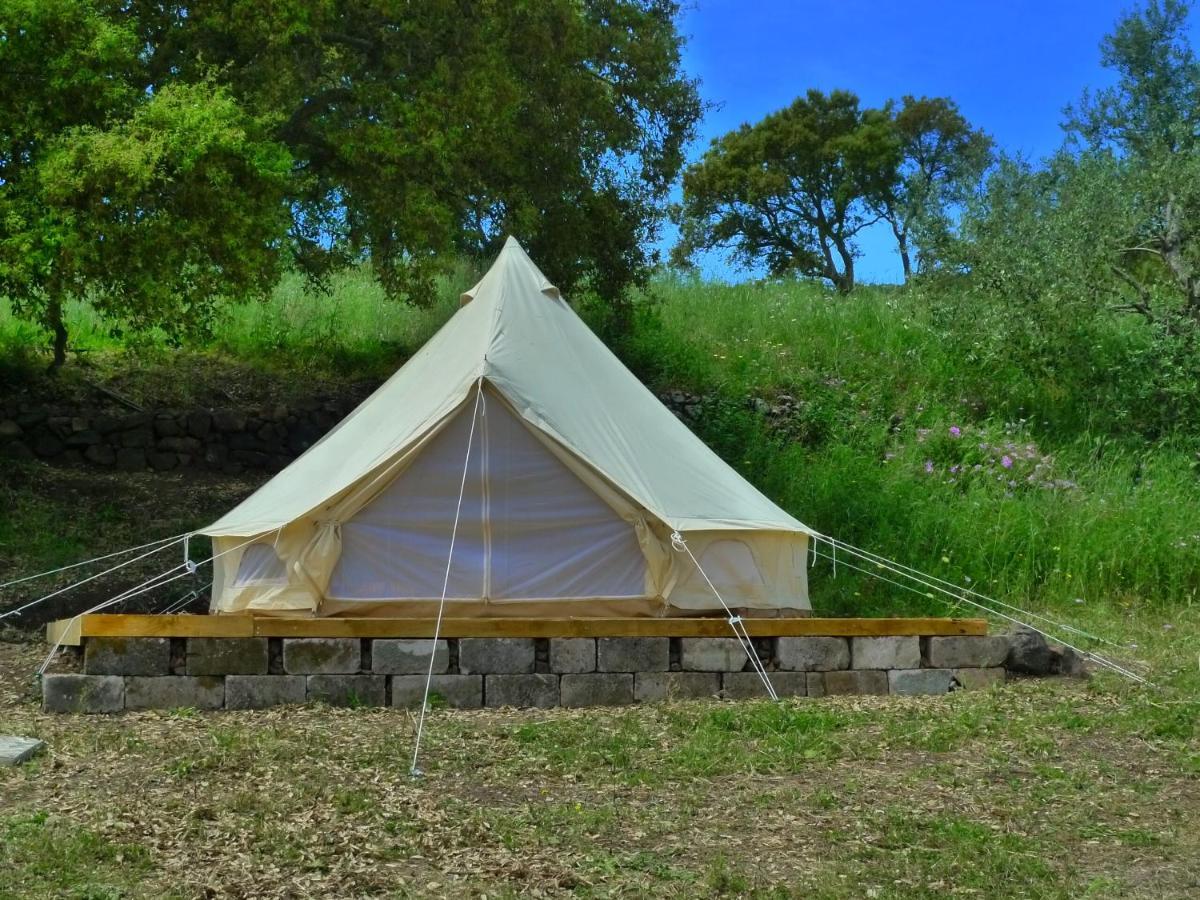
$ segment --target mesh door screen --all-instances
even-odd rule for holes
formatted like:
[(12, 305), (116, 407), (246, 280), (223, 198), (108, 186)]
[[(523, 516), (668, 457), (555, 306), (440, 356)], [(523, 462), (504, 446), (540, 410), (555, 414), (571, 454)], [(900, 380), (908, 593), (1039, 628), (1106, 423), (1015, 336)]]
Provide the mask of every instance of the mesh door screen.
[[(497, 600), (644, 596), (645, 561), (633, 529), (542, 445), (496, 397), (489, 397), (478, 414), (450, 572), (448, 598), (477, 599), (486, 595)], [(331, 580), (329, 596), (339, 600), (438, 599), (441, 595), (473, 412), (468, 407), (437, 436), (402, 475), (342, 527), (342, 553)]]

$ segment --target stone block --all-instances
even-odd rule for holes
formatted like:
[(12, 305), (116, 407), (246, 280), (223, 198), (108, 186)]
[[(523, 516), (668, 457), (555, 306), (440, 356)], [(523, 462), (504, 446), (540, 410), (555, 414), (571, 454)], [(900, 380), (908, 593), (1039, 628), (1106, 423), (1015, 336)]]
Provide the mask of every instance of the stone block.
[(818, 696), (853, 695), (885, 695), (889, 693), (889, 685), (887, 673), (883, 671), (854, 669), (821, 673), (823, 682), (823, 692)]
[(988, 636), (954, 636), (932, 637), (927, 639), (924, 664), (933, 668), (991, 668), (1003, 665), (1009, 650), (1009, 642), (1007, 636), (997, 635)]
[(304, 704), (307, 699), (307, 677), (300, 675), (249, 675), (233, 674), (225, 678), (225, 705), (227, 709), (257, 709), (292, 704)]
[[(480, 708), (483, 704), (483, 676), (478, 674), (434, 674), (430, 682), (430, 698), (439, 698), (445, 705), (455, 708)], [(426, 675), (397, 675), (392, 677), (392, 705), (401, 708), (418, 708), (424, 695)]]
[(216, 676), (160, 676), (152, 677), (130, 676), (125, 678), (125, 707), (130, 710), (191, 708), (202, 709), (219, 709), (224, 705), (225, 695), (224, 679)]
[[(758, 673), (754, 671), (728, 672), (722, 675), (722, 696), (726, 699), (768, 699), (769, 695)], [(769, 672), (768, 676), (778, 696), (805, 696), (807, 692), (807, 673), (797, 672)]]
[(307, 678), (307, 699), (311, 702), (323, 702), (333, 706), (360, 707), (373, 707), (384, 706), (386, 702), (386, 676), (371, 674), (312, 674)]
[(195, 676), (206, 675), (266, 675), (268, 671), (268, 642), (266, 638), (188, 638), (187, 645), (186, 674)]
[(433, 674), (447, 673), (449, 666), (449, 653), (447, 640), (438, 640), (435, 645), (430, 639), (375, 639), (372, 644), (371, 663), (372, 671), (377, 674), (425, 674), (429, 672), (431, 651), (433, 655)]
[(825, 673), (821, 672), (808, 672), (806, 679), (807, 694), (811, 697), (822, 697), (826, 696), (825, 685)]
[(634, 701), (634, 675), (630, 673), (574, 673), (562, 675), (560, 687), (561, 705), (567, 707), (615, 706), (629, 704)]
[(525, 674), (534, 672), (535, 660), (535, 641), (529, 638), (464, 638), (459, 641), (459, 669), (462, 674)]
[(42, 676), (43, 711), (62, 713), (116, 713), (125, 708), (125, 682), (121, 676), (110, 675), (59, 674), (52, 673)]
[(924, 668), (926, 669), (894, 669), (887, 672), (890, 693), (897, 695), (928, 695), (945, 694), (950, 691), (953, 680), (953, 673), (948, 669)]
[(684, 670), (706, 672), (741, 672), (748, 660), (747, 653), (741, 642), (736, 638), (705, 638), (682, 638), (680, 644), (680, 655), (681, 665)]
[(920, 667), (921, 661), (919, 638), (915, 636), (901, 637), (852, 637), (851, 644), (852, 669), (915, 669)]
[(839, 637), (780, 637), (777, 646), (777, 656), (780, 667), (786, 670), (797, 671), (825, 671), (847, 669), (850, 665), (850, 651), (848, 639)]
[(46, 745), (44, 741), (37, 739), (14, 736), (0, 735), (0, 767), (13, 767), (23, 764), (45, 749)]
[(170, 671), (170, 638), (148, 638), (94, 637), (85, 639), (84, 672), (91, 675), (133, 675), (146, 676), (167, 675)]
[(957, 668), (953, 670), (953, 678), (959, 688), (967, 690), (976, 690), (987, 689), (1004, 683), (1006, 679), (1006, 670), (1002, 667), (995, 667), (991, 668)]
[(597, 669), (602, 672), (645, 672), (669, 670), (670, 652), (669, 638), (597, 638)]
[(721, 691), (721, 675), (714, 672), (640, 672), (635, 674), (634, 689), (635, 701), (664, 701), (716, 697)]
[(304, 675), (347, 674), (357, 673), (361, 667), (361, 641), (355, 638), (300, 638), (283, 640), (283, 667), (286, 674)]
[(549, 642), (549, 660), (551, 672), (560, 673), (587, 673), (596, 671), (597, 660), (596, 638), (552, 638)]
[(509, 706), (514, 707), (528, 707), (549, 708), (557, 706), (559, 702), (559, 676), (555, 674), (489, 674), (485, 676), (484, 689), (485, 706), (492, 708)]

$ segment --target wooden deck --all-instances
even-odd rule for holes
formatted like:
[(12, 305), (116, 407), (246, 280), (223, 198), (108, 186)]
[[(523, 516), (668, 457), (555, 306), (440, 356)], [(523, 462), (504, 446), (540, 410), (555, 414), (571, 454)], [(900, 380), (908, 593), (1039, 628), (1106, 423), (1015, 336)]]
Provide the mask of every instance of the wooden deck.
[[(77, 647), (86, 637), (289, 637), (425, 638), (434, 635), (435, 619), (331, 618), (303, 618), (243, 616), (94, 614), (51, 622), (47, 627), (48, 642)], [(701, 618), (586, 618), (530, 619), (447, 618), (442, 621), (440, 635), (447, 638), (480, 637), (722, 637), (730, 635), (729, 622), (723, 617)], [(742, 620), (749, 635), (756, 637), (813, 636), (817, 637), (987, 635), (986, 619), (968, 618), (747, 618)]]

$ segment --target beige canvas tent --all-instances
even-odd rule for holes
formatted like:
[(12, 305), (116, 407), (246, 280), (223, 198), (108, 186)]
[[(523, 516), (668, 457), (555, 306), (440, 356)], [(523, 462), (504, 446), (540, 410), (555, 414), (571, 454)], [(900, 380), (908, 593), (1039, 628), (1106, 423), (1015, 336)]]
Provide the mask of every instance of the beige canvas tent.
[[(630, 373), (576, 315), (511, 237), (488, 274), (462, 298), (462, 308), (412, 359), (323, 439), (228, 514), (200, 532), (214, 538), (213, 611), (358, 616), (422, 616), (435, 614), (445, 586), (447, 616), (643, 616), (688, 615), (723, 609), (714, 586), (730, 606), (763, 613), (807, 609), (806, 556), (810, 530), (770, 501), (709, 450)], [(671, 542), (676, 531), (688, 542), (686, 551)]]

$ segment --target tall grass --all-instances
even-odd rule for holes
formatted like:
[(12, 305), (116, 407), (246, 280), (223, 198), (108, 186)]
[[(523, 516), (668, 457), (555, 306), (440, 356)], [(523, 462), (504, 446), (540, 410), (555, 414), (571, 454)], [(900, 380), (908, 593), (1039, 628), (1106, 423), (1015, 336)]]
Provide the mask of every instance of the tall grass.
[[(966, 586), (1015, 602), (1070, 608), (1075, 616), (1194, 604), (1200, 587), (1200, 510), (1195, 439), (1181, 436), (1152, 445), (1107, 426), (1104, 411), (1065, 385), (1013, 366), (985, 369), (963, 350), (962, 335), (945, 332), (934, 309), (919, 293), (893, 288), (867, 288), (846, 299), (808, 283), (729, 286), (668, 279), (655, 284), (634, 331), (618, 348), (629, 364), (655, 387), (682, 387), (710, 397), (694, 427), (708, 443), (775, 500), (811, 527)], [(855, 572), (843, 557), (836, 580), (826, 559), (813, 571), (814, 601), (822, 611), (946, 611), (942, 602)], [(783, 392), (795, 398), (797, 408), (773, 428), (746, 400), (759, 397), (771, 405)], [(1111, 340), (1119, 347), (1126, 339), (1118, 328)]]

